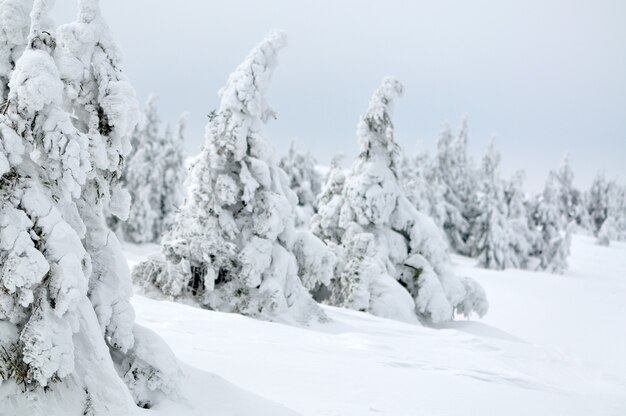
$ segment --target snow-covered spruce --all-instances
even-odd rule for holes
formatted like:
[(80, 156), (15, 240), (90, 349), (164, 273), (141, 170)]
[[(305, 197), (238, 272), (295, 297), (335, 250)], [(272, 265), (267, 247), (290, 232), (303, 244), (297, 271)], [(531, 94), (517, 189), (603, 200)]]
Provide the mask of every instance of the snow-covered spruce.
[(131, 414), (135, 406), (133, 399), (116, 372), (97, 317), (97, 306), (90, 301), (88, 293), (94, 260), (84, 248), (85, 226), (74, 202), (80, 195), (91, 167), (87, 151), (88, 137), (72, 124), (69, 114), (63, 110), (64, 98), (63, 84), (55, 61), (56, 41), (49, 14), (52, 2), (36, 0), (31, 15), (31, 27), (27, 48), (18, 60), (11, 77), (6, 112), (0, 118), (0, 278), (2, 288), (0, 295), (0, 414), (44, 414), (48, 412), (68, 414)]
[(529, 268), (533, 268), (533, 260), (531, 256), (532, 249), (538, 236), (536, 232), (531, 226), (531, 220), (528, 211), (526, 197), (523, 190), (524, 171), (517, 171), (510, 180), (505, 182), (504, 187), (504, 195), (507, 208), (507, 220), (510, 228), (509, 241), (510, 246), (516, 259), (516, 267), (525, 269)]
[(406, 198), (399, 182), (400, 149), (394, 140), (391, 113), (393, 101), (402, 91), (401, 83), (391, 78), (386, 78), (371, 99), (368, 109), (359, 123), (357, 131), (360, 153), (346, 178), (337, 168), (333, 169), (318, 201), (319, 211), (313, 219), (313, 230), (322, 238), (339, 246), (338, 253), (344, 256), (329, 287), (330, 295), (327, 301), (332, 304), (370, 312), (376, 315), (413, 322), (419, 317), (427, 321), (436, 322), (452, 319), (455, 313), (470, 315), (473, 311), (482, 316), (488, 309), (483, 289), (474, 280), (458, 278), (451, 272), (445, 238), (440, 230), (430, 218), (418, 212)]
[(555, 174), (557, 196), (560, 214), (564, 219), (567, 224), (574, 224), (583, 229), (589, 229), (589, 219), (586, 213), (582, 193), (573, 185), (574, 174), (569, 161), (569, 155), (566, 154)]
[(181, 117), (174, 133), (168, 126), (163, 130), (156, 106), (156, 96), (151, 96), (146, 104), (143, 118), (133, 132), (131, 139), (133, 150), (127, 158), (121, 180), (131, 194), (131, 203), (127, 220), (123, 222), (113, 221), (125, 239), (134, 243), (157, 242), (173, 220), (174, 211), (182, 204), (185, 173), (183, 144), (185, 124), (185, 116)]
[(476, 171), (467, 153), (469, 130), (467, 118), (463, 118), (459, 135), (455, 138), (448, 123), (444, 125), (437, 141), (438, 151), (436, 161), (437, 175), (443, 186), (443, 195), (445, 203), (446, 216), (443, 227), (451, 247), (455, 252), (466, 255), (476, 255), (475, 244), (472, 233), (473, 221), (478, 215), (476, 195), (477, 183)]
[(221, 100), (220, 109), (212, 115), (206, 129), (206, 144), (200, 156), (195, 160), (188, 177), (188, 195), (172, 227), (163, 237), (163, 257), (151, 259), (137, 266), (132, 276), (137, 283), (156, 288), (169, 297), (193, 299), (204, 307), (267, 319), (301, 323), (324, 318), (323, 312), (308, 293), (321, 283), (329, 283), (334, 263), (332, 254), (322, 242), (305, 231), (296, 232), (294, 222), (297, 197), (290, 189), (287, 176), (274, 162), (272, 152), (263, 132), (264, 123), (275, 114), (266, 101), (266, 92), (277, 61), (277, 52), (287, 44), (285, 34), (274, 30), (253, 49), (244, 61), (229, 77), (225, 87), (219, 93)]
[(531, 213), (532, 223), (538, 235), (533, 248), (532, 255), (539, 260), (538, 268), (544, 270), (555, 273), (563, 273), (567, 268), (567, 257), (569, 256), (571, 241), (571, 229), (568, 225), (565, 218), (561, 215), (560, 206), (560, 201), (558, 198), (558, 189), (557, 178), (555, 172), (551, 171), (546, 182), (544, 190), (542, 194), (536, 197), (532, 204)]
[[(0, 0), (0, 103), (5, 104), (8, 94), (8, 84), (12, 73), (16, 63), (26, 47), (28, 35), (30, 30), (30, 12), (32, 8), (33, 0)], [(0, 110), (4, 111), (4, 105), (1, 105)]]
[(495, 148), (495, 143), (493, 138), (483, 158), (480, 185), (478, 193), (478, 209), (480, 213), (473, 225), (473, 232), (479, 264), (484, 267), (492, 269), (503, 269), (515, 267), (519, 267), (519, 262), (511, 245), (512, 232), (507, 216), (507, 206), (504, 197), (503, 185), (499, 171), (500, 155)]
[[(105, 208), (123, 216), (129, 199), (117, 182), (123, 157), (128, 148), (127, 134), (134, 125), (136, 108), (133, 89), (121, 75), (113, 44), (95, 1), (80, 1), (78, 21), (55, 30), (49, 17), (52, 1), (36, 0), (31, 15), (31, 32), (26, 50), (18, 61), (9, 84), (10, 92), (3, 132), (3, 147), (18, 137), (28, 144), (20, 161), (8, 153), (7, 161), (17, 164), (8, 172), (17, 184), (22, 176), (28, 177), (27, 188), (16, 207), (25, 211), (32, 225), (22, 222), (22, 229), (29, 234), (50, 265), (50, 270), (42, 281), (45, 286), (35, 291), (33, 314), (37, 322), (25, 325), (19, 337), (25, 348), (14, 347), (18, 360), (39, 369), (39, 374), (28, 379), (29, 387), (34, 379), (42, 387), (49, 388), (50, 381), (61, 381), (54, 396), (34, 397), (42, 406), (58, 399), (76, 401), (76, 413), (130, 413), (133, 407), (133, 398), (114, 370), (114, 363), (123, 372), (121, 360), (111, 361), (111, 350), (126, 361), (146, 361), (147, 348), (137, 350), (142, 332), (133, 325), (134, 313), (129, 302), (131, 293), (130, 274), (117, 240), (106, 226), (104, 216)], [(150, 399), (176, 390), (175, 384), (163, 385), (141, 377), (125, 377), (132, 392), (148, 389), (153, 393)], [(154, 374), (169, 375), (158, 378), (170, 382), (178, 376), (177, 368), (154, 366), (150, 371)], [(167, 348), (161, 341), (150, 339), (149, 346), (160, 352)], [(135, 396), (137, 404), (148, 407), (153, 404)], [(27, 306), (34, 300), (32, 295), (21, 300)], [(24, 382), (19, 373), (13, 373), (15, 381)], [(35, 341), (23, 341), (26, 336), (34, 337)], [(53, 237), (53, 243), (46, 245), (45, 240)], [(54, 325), (72, 330), (56, 330)], [(46, 336), (41, 327), (53, 334)], [(35, 348), (34, 354), (25, 347)], [(148, 362), (160, 363), (158, 358)], [(75, 316), (66, 314), (75, 310)]]
[(309, 152), (305, 153), (300, 152), (295, 146), (295, 141), (291, 141), (287, 155), (280, 159), (279, 165), (285, 172), (289, 179), (289, 187), (296, 193), (298, 200), (296, 211), (296, 226), (300, 228), (308, 228), (310, 223), (311, 218), (317, 210), (317, 205), (316, 200), (321, 188), (321, 179), (320, 175), (315, 168), (316, 162)]
[(415, 206), (417, 210), (431, 217), (438, 227), (443, 228), (446, 218), (447, 211), (444, 196), (445, 188), (438, 170), (434, 162), (426, 152), (418, 152), (417, 156), (413, 158), (404, 157), (402, 160), (401, 179), (402, 185), (406, 195), (410, 202)]
[(611, 240), (626, 241), (626, 187), (620, 185), (614, 181), (608, 181), (603, 174), (599, 173), (594, 179), (587, 195), (586, 210), (589, 220), (589, 227), (591, 232), (598, 238), (598, 242), (603, 245), (608, 245)]

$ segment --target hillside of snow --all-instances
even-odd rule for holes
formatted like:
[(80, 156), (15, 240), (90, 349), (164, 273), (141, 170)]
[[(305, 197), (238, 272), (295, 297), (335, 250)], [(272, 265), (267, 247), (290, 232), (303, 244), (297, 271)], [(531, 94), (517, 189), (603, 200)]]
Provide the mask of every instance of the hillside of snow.
[[(155, 331), (165, 339), (182, 363), (185, 376), (182, 401), (163, 403), (145, 414), (170, 415), (174, 414), (203, 415), (210, 409), (212, 415), (304, 415), (308, 416), (423, 415), (613, 415), (626, 415), (626, 330), (616, 324), (626, 321), (626, 243), (614, 243), (609, 247), (599, 247), (590, 237), (574, 236), (569, 272), (562, 275), (511, 270), (498, 272), (473, 267), (476, 260), (455, 256), (455, 265), (459, 274), (474, 277), (484, 286), (490, 301), (490, 313), (482, 320), (461, 320), (435, 328), (407, 324), (339, 308), (323, 307), (333, 322), (304, 328), (255, 320), (243, 316), (209, 311), (166, 301), (156, 301), (136, 294), (133, 301), (139, 323)], [(154, 245), (138, 246), (126, 245), (125, 250), (131, 265), (159, 249)]]

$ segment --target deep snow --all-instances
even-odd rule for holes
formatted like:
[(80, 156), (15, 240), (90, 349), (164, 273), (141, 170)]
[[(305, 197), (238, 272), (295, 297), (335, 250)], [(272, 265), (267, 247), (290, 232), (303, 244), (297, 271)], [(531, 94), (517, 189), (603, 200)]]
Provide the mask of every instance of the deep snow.
[[(570, 260), (570, 271), (561, 276), (515, 270), (496, 272), (473, 267), (476, 260), (454, 256), (458, 274), (474, 277), (484, 286), (491, 304), (490, 312), (483, 320), (459, 321), (443, 325), (438, 329), (392, 321), (353, 311), (328, 307), (323, 308), (333, 322), (304, 328), (255, 320), (238, 315), (208, 311), (170, 302), (153, 300), (137, 295), (133, 299), (138, 321), (162, 336), (185, 365), (184, 399), (179, 403), (167, 402), (145, 414), (279, 415), (342, 416), (377, 414), (410, 416), (417, 415), (622, 415), (626, 414), (626, 360), (623, 353), (626, 349), (626, 244), (614, 243), (609, 247), (597, 246), (592, 238), (575, 235)], [(131, 265), (159, 249), (156, 245), (140, 246), (126, 245), (126, 253)]]

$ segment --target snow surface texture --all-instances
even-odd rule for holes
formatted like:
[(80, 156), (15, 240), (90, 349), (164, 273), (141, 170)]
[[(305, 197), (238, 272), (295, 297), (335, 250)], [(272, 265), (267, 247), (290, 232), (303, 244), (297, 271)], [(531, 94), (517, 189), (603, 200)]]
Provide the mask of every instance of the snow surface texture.
[[(188, 401), (181, 405), (168, 401), (149, 411), (161, 415), (203, 415), (211, 407), (216, 415), (246, 414), (265, 415), (268, 410), (259, 403), (258, 411), (247, 413), (221, 407), (233, 397), (246, 404), (241, 395), (236, 396), (215, 377), (201, 371), (210, 371), (246, 390), (281, 404), (304, 416), (334, 415), (339, 416), (389, 415), (394, 416), (504, 415), (511, 416), (545, 415), (556, 416), (620, 416), (626, 414), (626, 360), (622, 357), (626, 346), (626, 335), (620, 326), (626, 317), (626, 244), (613, 242), (610, 247), (598, 246), (592, 237), (574, 236), (569, 271), (562, 275), (517, 270), (493, 271), (475, 267), (475, 259), (454, 256), (455, 270), (458, 274), (472, 276), (482, 284), (490, 294), (491, 313), (482, 321), (459, 321), (441, 324), (438, 329), (407, 324), (345, 309), (323, 307), (333, 322), (305, 328), (254, 320), (238, 315), (201, 310), (176, 303), (160, 302), (137, 296), (133, 300), (139, 322), (163, 336), (179, 359), (188, 364), (182, 368), (189, 380)], [(129, 246), (126, 253), (132, 264), (159, 250), (158, 246)]]
[(334, 278), (327, 289), (331, 294), (324, 300), (332, 305), (370, 312), (378, 316), (416, 323), (418, 316), (428, 321), (437, 322), (453, 319), (455, 312), (468, 316), (475, 312), (482, 317), (488, 308), (484, 290), (471, 279), (460, 279), (450, 270), (447, 244), (441, 231), (430, 218), (416, 210), (406, 197), (400, 182), (400, 149), (394, 140), (391, 116), (394, 99), (402, 93), (403, 86), (395, 79), (386, 78), (371, 98), (368, 109), (360, 121), (357, 130), (360, 152), (347, 177), (336, 166), (330, 173), (318, 201), (319, 212), (312, 219), (312, 230), (319, 237), (335, 247), (340, 260)]
[[(286, 36), (281, 32), (273, 31), (253, 49), (244, 61), (229, 77), (225, 87), (219, 93), (221, 103), (218, 111), (211, 114), (206, 130), (206, 144), (191, 168), (188, 183), (188, 195), (170, 230), (163, 237), (163, 256), (151, 258), (134, 269), (133, 278), (148, 289), (156, 288), (167, 296), (193, 301), (211, 309), (239, 313), (264, 319), (277, 319), (301, 323), (326, 318), (307, 290), (319, 283), (328, 283), (332, 274), (334, 257), (324, 244), (306, 231), (295, 231), (295, 208), (298, 198), (290, 188), (287, 176), (274, 160), (271, 148), (263, 133), (264, 122), (276, 115), (266, 101), (266, 93), (277, 62), (277, 52), (286, 45)], [(316, 258), (305, 258), (310, 252)]]

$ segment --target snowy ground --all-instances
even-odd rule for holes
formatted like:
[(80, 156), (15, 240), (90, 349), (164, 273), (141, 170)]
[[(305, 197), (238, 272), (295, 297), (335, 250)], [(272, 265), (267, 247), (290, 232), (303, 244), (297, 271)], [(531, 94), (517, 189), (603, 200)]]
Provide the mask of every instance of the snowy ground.
[[(458, 273), (475, 277), (486, 288), (491, 306), (490, 313), (482, 320), (453, 322), (438, 330), (378, 318), (362, 313), (334, 308), (325, 308), (333, 323), (302, 328), (253, 320), (242, 316), (207, 311), (169, 302), (160, 302), (137, 296), (133, 299), (139, 322), (162, 335), (185, 366), (187, 389), (182, 404), (166, 403), (150, 413), (162, 415), (204, 415), (210, 410), (211, 415), (304, 415), (308, 416), (421, 415), (626, 415), (626, 403), (626, 243), (600, 248), (590, 238), (577, 236), (574, 240), (569, 273), (563, 276), (517, 271), (495, 272), (474, 268), (472, 259), (455, 257)], [(155, 246), (126, 246), (126, 252), (131, 264), (159, 248)]]

